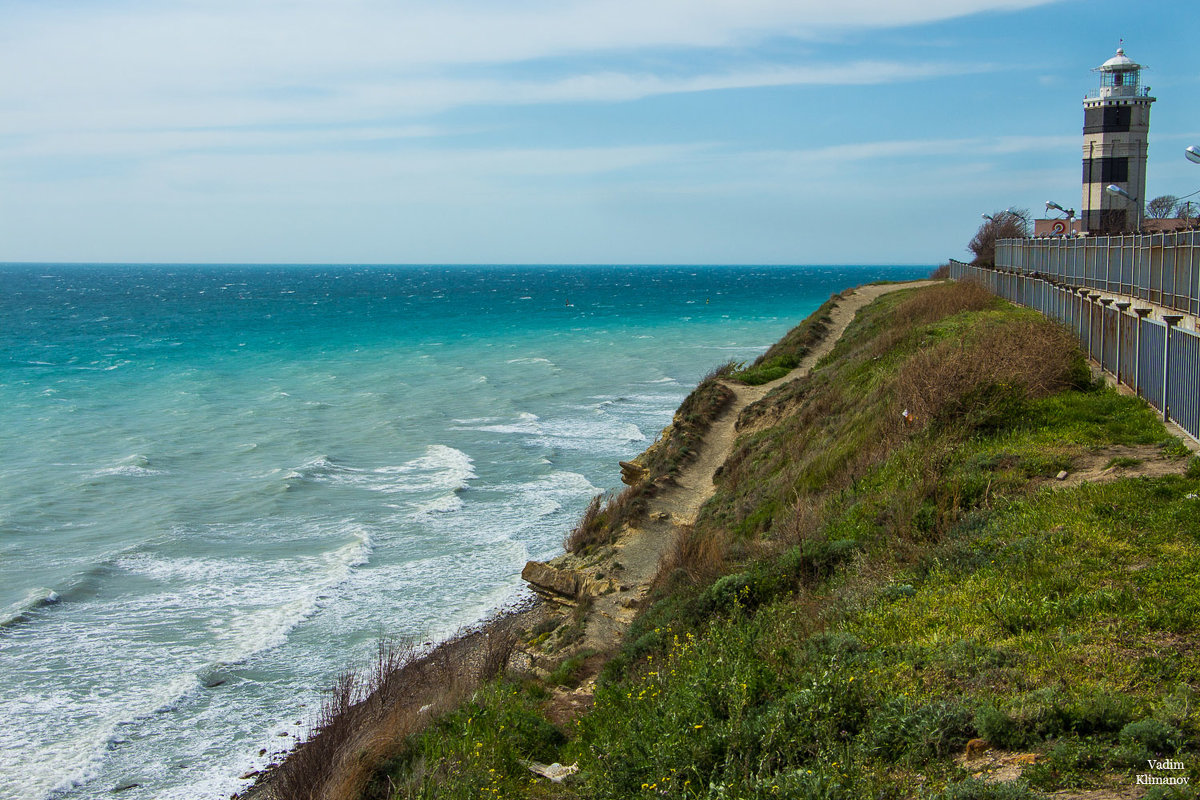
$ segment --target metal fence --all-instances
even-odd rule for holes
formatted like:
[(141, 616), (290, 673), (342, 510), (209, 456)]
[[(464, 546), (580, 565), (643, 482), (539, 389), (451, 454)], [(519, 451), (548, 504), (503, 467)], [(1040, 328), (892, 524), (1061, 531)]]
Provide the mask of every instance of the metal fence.
[(1107, 371), (1176, 423), (1192, 437), (1200, 440), (1200, 337), (1195, 332), (1178, 327), (1178, 315), (1167, 315), (1167, 323), (1148, 318), (1149, 309), (1132, 307), (1132, 303), (1104, 297), (1090, 287), (1066, 285), (1019, 272), (1009, 272), (966, 264), (951, 260), (950, 275), (957, 280), (973, 280), (1001, 297), (1036, 310), (1063, 323), (1077, 335), (1084, 350)]
[(1101, 291), (1132, 296), (1191, 315), (1200, 315), (1200, 231), (1181, 231), (1169, 233), (1071, 238), (1006, 239), (997, 241), (995, 260), (998, 269), (1045, 277), (1079, 286), (1085, 286)]

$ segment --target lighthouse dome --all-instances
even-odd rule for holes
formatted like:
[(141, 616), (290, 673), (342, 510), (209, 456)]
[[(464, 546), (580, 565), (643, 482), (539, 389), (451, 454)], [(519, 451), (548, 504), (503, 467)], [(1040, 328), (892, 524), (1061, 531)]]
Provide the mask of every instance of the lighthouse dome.
[(1128, 71), (1141, 69), (1141, 66), (1128, 57), (1122, 48), (1118, 48), (1115, 55), (1102, 64), (1099, 69), (1105, 72)]

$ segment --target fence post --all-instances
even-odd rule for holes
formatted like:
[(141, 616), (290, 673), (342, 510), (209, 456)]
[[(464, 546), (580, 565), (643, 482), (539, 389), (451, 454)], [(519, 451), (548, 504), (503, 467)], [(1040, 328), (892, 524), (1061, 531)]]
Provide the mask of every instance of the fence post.
[[(1106, 343), (1106, 312), (1110, 304), (1113, 302), (1113, 298), (1103, 298), (1099, 300), (1102, 307), (1100, 313), (1101, 340), (1100, 343), (1100, 356), (1099, 360), (1102, 371), (1105, 369)], [(1117, 357), (1119, 361), (1119, 351)]]
[(1126, 312), (1132, 304), (1128, 301), (1121, 301), (1114, 304), (1118, 310), (1117, 324), (1116, 369), (1115, 375), (1118, 384), (1122, 383), (1121, 376), (1122, 346), (1122, 338), (1123, 320)]
[(1135, 347), (1134, 382), (1133, 387), (1136, 395), (1141, 396), (1140, 375), (1140, 342), (1142, 330), (1142, 324), (1145, 318), (1151, 313), (1152, 309), (1147, 307), (1142, 308), (1135, 308), (1134, 311), (1138, 318)]
[(1162, 407), (1163, 422), (1169, 421), (1169, 412), (1170, 406), (1169, 401), (1170, 349), (1171, 334), (1174, 328), (1182, 319), (1184, 315), (1176, 314), (1164, 314), (1163, 319), (1167, 325), (1165, 332), (1164, 347), (1164, 369), (1163, 374)]
[[(1087, 349), (1089, 358), (1091, 358), (1093, 350), (1092, 346), (1093, 322), (1093, 313), (1096, 299), (1100, 297), (1099, 293), (1091, 292), (1083, 292), (1082, 295), (1088, 300), (1087, 311)], [(1098, 360), (1103, 368), (1102, 359)]]

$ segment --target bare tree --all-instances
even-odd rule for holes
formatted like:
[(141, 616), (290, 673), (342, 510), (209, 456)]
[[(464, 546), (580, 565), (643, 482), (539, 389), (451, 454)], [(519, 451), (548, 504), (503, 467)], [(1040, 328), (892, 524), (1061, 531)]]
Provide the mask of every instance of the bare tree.
[(1162, 195), (1149, 200), (1146, 204), (1146, 216), (1153, 219), (1164, 219), (1172, 217), (1179, 199), (1173, 195)]
[(1182, 201), (1176, 206), (1175, 213), (1177, 218), (1188, 221), (1190, 223), (1194, 224), (1198, 217), (1200, 217), (1200, 207), (1195, 202), (1189, 201)]
[(996, 241), (1000, 239), (1028, 237), (1030, 214), (1027, 209), (1007, 209), (995, 213), (986, 218), (968, 245), (968, 249), (976, 256), (971, 263), (988, 266), (994, 266)]

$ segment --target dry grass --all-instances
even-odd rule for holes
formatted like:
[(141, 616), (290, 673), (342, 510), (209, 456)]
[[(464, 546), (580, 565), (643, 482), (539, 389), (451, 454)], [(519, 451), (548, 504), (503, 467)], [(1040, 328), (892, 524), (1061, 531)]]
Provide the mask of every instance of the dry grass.
[(392, 756), (408, 736), (423, 729), (440, 714), (456, 707), (469, 692), (504, 670), (517, 640), (515, 618), (499, 617), (478, 630), (462, 633), (422, 655), (410, 644), (381, 644), (374, 664), (343, 673), (329, 691), (309, 739), (299, 745), (269, 777), (271, 795), (284, 800), (359, 800), (378, 766)]
[(564, 546), (567, 551), (573, 553), (578, 553), (593, 545), (606, 541), (610, 533), (608, 529), (607, 520), (602, 511), (602, 505), (604, 501), (604, 494), (597, 494), (589, 503), (577, 524), (573, 527), (564, 540)]
[[(894, 432), (907, 428), (920, 428), (932, 423), (964, 422), (974, 427), (989, 428), (1004, 424), (1004, 416), (1017, 410), (1024, 399), (1041, 397), (1077, 383), (1080, 377), (1078, 351), (1069, 333), (1060, 327), (1042, 320), (1024, 319), (986, 326), (965, 341), (945, 341), (915, 354), (904, 366), (893, 384), (894, 412), (890, 415)], [(900, 414), (903, 409), (909, 410), (909, 422)]]
[(868, 346), (871, 355), (880, 355), (890, 352), (917, 327), (929, 324), (963, 312), (981, 311), (994, 306), (999, 302), (997, 298), (978, 284), (968, 281), (958, 281), (929, 287), (915, 293), (897, 305), (888, 316), (889, 325), (887, 329), (872, 339)]
[(614, 494), (598, 495), (591, 501), (578, 522), (565, 538), (564, 547), (569, 552), (578, 554), (595, 547), (611, 544), (616, 541), (621, 526), (641, 514), (645, 508), (646, 489), (640, 484)]
[(878, 338), (875, 347), (876, 352), (884, 352), (915, 327), (932, 323), (963, 312), (981, 311), (993, 307), (999, 302), (995, 296), (978, 284), (970, 281), (958, 281), (925, 288), (901, 302), (889, 316), (889, 329), (896, 335), (886, 335)]
[(729, 550), (729, 543), (723, 531), (700, 534), (691, 525), (679, 527), (673, 546), (663, 555), (652, 583), (653, 589), (664, 588), (685, 581), (691, 585), (702, 586), (710, 583), (726, 573)]

